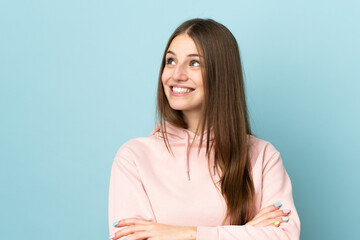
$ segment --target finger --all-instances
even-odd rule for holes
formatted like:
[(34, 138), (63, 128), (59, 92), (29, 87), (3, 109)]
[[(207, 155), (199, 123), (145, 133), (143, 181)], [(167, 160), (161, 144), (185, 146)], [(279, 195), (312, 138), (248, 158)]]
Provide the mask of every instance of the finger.
[(280, 219), (267, 219), (269, 220), (265, 220), (262, 224), (262, 226), (271, 226), (278, 227), (283, 223), (285, 223)]
[(285, 217), (276, 218), (276, 220), (282, 222), (283, 223), (287, 223), (289, 221), (289, 217), (285, 216)]
[(275, 226), (277, 227), (280, 226), (281, 223), (287, 223), (289, 220), (289, 218), (285, 216), (286, 217), (276, 218), (276, 219), (275, 223), (273, 220), (273, 224), (270, 224)]
[[(290, 214), (291, 212), (292, 211), (288, 209), (273, 211), (269, 211), (270, 208), (271, 210), (271, 206), (270, 206), (261, 214), (260, 212), (255, 216), (253, 220), (256, 222), (259, 222), (266, 219), (279, 217), (280, 216), (286, 216)], [(278, 208), (280, 208), (279, 206)]]
[(287, 222), (289, 220), (288, 216), (290, 212), (291, 211), (282, 210), (278, 210), (278, 211), (267, 213), (266, 213), (248, 223), (251, 225), (262, 226), (269, 226), (273, 223), (277, 221), (283, 222)]
[(275, 203), (277, 204), (270, 205), (264, 208), (259, 211), (258, 215), (262, 215), (262, 214), (274, 211), (280, 209), (280, 207), (283, 205), (280, 203)]
[(254, 220), (258, 219), (259, 218), (264, 214), (278, 210), (281, 206), (281, 203), (278, 203), (271, 205), (261, 209), (256, 215), (253, 219)]
[(267, 219), (273, 219), (278, 217), (285, 216), (289, 215), (290, 211), (284, 210), (279, 210), (277, 211), (271, 212), (263, 214), (260, 218)]
[(289, 219), (288, 217), (283, 217), (279, 218), (274, 219), (276, 220), (272, 219), (269, 219), (263, 222), (265, 222), (269, 223), (265, 226), (273, 226), (278, 227), (283, 223), (287, 223)]
[(125, 236), (132, 234), (136, 234), (137, 233), (146, 231), (148, 227), (147, 225), (130, 225), (132, 226), (128, 226), (121, 229), (114, 234), (109, 237), (109, 239), (118, 239)]
[(273, 226), (277, 227), (280, 226), (281, 221), (280, 221), (276, 219), (267, 219), (260, 221), (256, 223), (249, 223), (250, 225), (255, 226)]
[(128, 219), (123, 219), (118, 221), (114, 223), (113, 224), (114, 227), (119, 227), (133, 225), (138, 224), (145, 225), (150, 224), (153, 222), (150, 220), (146, 220), (138, 218), (126, 218)]
[(145, 240), (150, 238), (151, 236), (152, 235), (148, 232), (137, 232), (133, 234), (132, 234), (122, 240)]
[[(289, 211), (278, 210), (278, 211), (271, 212), (265, 213), (258, 217), (253, 219), (250, 224), (254, 224), (257, 225), (263, 222), (264, 221), (268, 222), (267, 220), (273, 221), (277, 218), (278, 218), (289, 215)], [(261, 225), (263, 225), (262, 223)]]
[(279, 227), (281, 223), (280, 221), (276, 221), (272, 224), (270, 225), (272, 226)]
[(279, 209), (280, 209), (281, 205), (281, 203), (277, 203), (272, 205), (271, 205), (264, 208), (260, 210), (252, 220), (253, 221), (257, 223), (263, 220), (267, 218), (263, 216), (265, 215), (264, 214), (270, 213)]

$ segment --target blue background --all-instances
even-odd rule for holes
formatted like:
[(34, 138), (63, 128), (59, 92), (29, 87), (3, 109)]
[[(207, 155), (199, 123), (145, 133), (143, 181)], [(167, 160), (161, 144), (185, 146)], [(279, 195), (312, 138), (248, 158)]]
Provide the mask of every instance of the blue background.
[(360, 5), (358, 1), (278, 1), (174, 1), (44, 1), (26, 1), (0, 0), (0, 7), (0, 239), (108, 239), (107, 211), (108, 187), (112, 161), (118, 148), (126, 141), (134, 137), (148, 136), (155, 124), (155, 101), (157, 81), (161, 59), (166, 43), (173, 30), (185, 20), (196, 17), (212, 18), (228, 27), (238, 40), (246, 77), (247, 96), (254, 133), (259, 137), (269, 141), (281, 152), (285, 166), (292, 181), (294, 200), (301, 219), (301, 239), (357, 239), (360, 192), (359, 188), (360, 118), (359, 105)]

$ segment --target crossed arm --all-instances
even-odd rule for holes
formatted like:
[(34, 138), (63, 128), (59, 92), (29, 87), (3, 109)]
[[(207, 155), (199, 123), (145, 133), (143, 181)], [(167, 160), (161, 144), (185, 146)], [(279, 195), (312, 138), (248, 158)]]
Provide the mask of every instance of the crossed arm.
[[(271, 240), (275, 239), (294, 240), (298, 240), (300, 235), (300, 221), (293, 202), (291, 183), (284, 167), (279, 153), (272, 154), (271, 158), (267, 159), (263, 169), (261, 206), (263, 206), (253, 219), (244, 225), (232, 225), (212, 227), (206, 226), (177, 226), (157, 223), (151, 208), (148, 197), (144, 190), (138, 173), (135, 164), (128, 159), (132, 159), (124, 150), (114, 158), (110, 180), (109, 203), (109, 223), (110, 239), (133, 240), (150, 239), (148, 240), (174, 239), (219, 240), (245, 240), (256, 239)], [(281, 201), (282, 205), (275, 205), (275, 201)]]
[[(147, 240), (145, 239), (154, 240), (196, 240), (197, 232), (197, 226), (175, 226), (171, 225), (161, 224), (151, 221), (138, 218), (127, 218), (114, 222), (113, 226), (117, 228), (122, 228), (113, 234), (108, 238), (113, 239), (119, 239), (123, 237), (129, 236), (123, 240)], [(261, 226), (266, 226), (279, 227), (281, 223), (286, 223), (289, 218), (287, 217), (291, 212), (288, 210), (280, 210), (281, 206), (282, 205), (276, 204), (267, 207), (261, 210), (252, 220), (244, 225)]]

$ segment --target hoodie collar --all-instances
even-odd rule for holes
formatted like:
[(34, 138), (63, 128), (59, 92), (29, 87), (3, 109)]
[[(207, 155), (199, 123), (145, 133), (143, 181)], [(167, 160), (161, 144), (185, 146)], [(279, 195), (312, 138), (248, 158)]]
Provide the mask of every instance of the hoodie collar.
[[(184, 144), (184, 166), (187, 179), (190, 181), (189, 157), (189, 152), (191, 144), (191, 140), (192, 142), (194, 139), (194, 147), (199, 147), (198, 144), (200, 144), (200, 136), (196, 136), (195, 141), (194, 138), (195, 137), (195, 133), (187, 129), (181, 128), (174, 125), (167, 121), (165, 121), (165, 125), (168, 139), (169, 141), (170, 147), (172, 147), (172, 143), (177, 142), (183, 142)], [(150, 135), (152, 136), (153, 135), (162, 138), (161, 129), (161, 125), (157, 124), (153, 130)], [(213, 171), (213, 175), (215, 175), (215, 166), (214, 161), (213, 154), (212, 152), (210, 159), (210, 163)], [(202, 146), (206, 146), (207, 131), (205, 131), (203, 141)], [(213, 131), (210, 136), (210, 140), (214, 139)]]

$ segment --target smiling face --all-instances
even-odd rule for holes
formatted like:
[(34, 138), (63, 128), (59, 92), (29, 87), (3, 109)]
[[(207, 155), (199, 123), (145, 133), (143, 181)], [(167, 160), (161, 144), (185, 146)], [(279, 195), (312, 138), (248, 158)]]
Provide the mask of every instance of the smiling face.
[(177, 110), (181, 110), (186, 117), (199, 117), (204, 99), (204, 92), (202, 75), (203, 59), (198, 52), (194, 42), (188, 35), (182, 34), (174, 38), (171, 43), (166, 54), (165, 66), (162, 75), (162, 83), (164, 88), (165, 94), (172, 109)]

